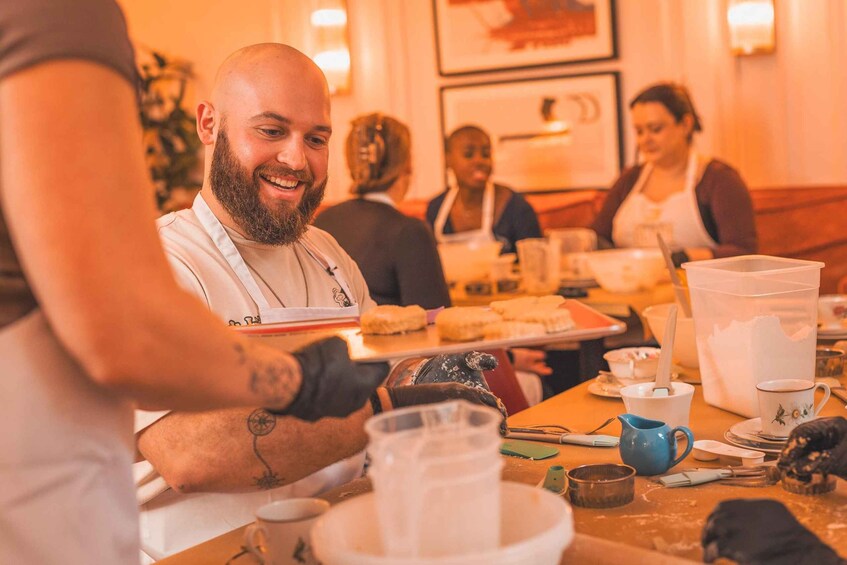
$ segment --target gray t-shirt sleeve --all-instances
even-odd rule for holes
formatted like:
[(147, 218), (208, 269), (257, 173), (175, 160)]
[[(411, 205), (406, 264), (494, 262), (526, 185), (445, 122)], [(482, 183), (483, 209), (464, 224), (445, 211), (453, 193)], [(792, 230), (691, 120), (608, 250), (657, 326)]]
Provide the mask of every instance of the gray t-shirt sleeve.
[(135, 66), (133, 49), (127, 35), (127, 27), (121, 10), (113, 0), (0, 0), (0, 79), (43, 61), (54, 59), (86, 59), (108, 66), (129, 80), (132, 85), (137, 85), (137, 74)]

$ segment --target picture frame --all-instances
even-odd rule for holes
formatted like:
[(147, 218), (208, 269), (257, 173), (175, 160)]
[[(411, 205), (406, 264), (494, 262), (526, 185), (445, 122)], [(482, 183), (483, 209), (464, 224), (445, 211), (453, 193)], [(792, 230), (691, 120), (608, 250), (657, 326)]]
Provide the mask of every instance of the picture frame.
[(436, 46), (439, 74), (446, 76), (544, 66), (590, 62), (617, 58), (616, 19), (615, 0), (433, 0)]
[(493, 180), (520, 192), (539, 192), (609, 188), (620, 173), (623, 165), (622, 122), (620, 103), (620, 75), (617, 71), (488, 82), (465, 85), (448, 85), (441, 88), (441, 126), (445, 139), (456, 128), (465, 125), (476, 125), (488, 133), (492, 141), (493, 159)]

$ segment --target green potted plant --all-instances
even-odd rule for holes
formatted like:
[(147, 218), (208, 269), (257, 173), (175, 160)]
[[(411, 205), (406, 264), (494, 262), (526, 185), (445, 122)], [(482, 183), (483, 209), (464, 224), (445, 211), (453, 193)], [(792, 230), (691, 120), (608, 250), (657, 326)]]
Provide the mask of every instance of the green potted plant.
[(144, 133), (145, 157), (155, 186), (157, 204), (160, 210), (169, 211), (189, 205), (190, 200), (202, 184), (202, 175), (200, 153), (201, 144), (196, 134), (194, 114), (185, 105), (186, 90), (193, 77), (191, 63), (168, 57), (153, 50), (139, 48), (141, 89), (140, 102), (140, 117)]

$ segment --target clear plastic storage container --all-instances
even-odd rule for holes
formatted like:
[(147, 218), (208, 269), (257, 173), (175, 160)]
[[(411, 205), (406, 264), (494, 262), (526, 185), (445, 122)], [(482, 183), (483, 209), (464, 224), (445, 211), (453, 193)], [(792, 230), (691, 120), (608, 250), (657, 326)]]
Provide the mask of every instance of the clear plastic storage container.
[(759, 255), (752, 255), (684, 263), (691, 297), (704, 399), (709, 404), (751, 418), (759, 415), (756, 386), (759, 382), (777, 379), (814, 379), (815, 348), (817, 335), (817, 303), (822, 263)]

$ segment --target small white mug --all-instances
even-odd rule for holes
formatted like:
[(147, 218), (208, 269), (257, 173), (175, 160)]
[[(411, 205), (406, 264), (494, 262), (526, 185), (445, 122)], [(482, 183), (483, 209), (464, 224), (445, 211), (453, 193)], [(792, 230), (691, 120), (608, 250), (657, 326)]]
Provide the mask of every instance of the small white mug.
[(249, 525), (245, 532), (245, 549), (259, 558), (264, 565), (315, 565), (319, 563), (311, 550), (310, 531), (313, 524), (318, 517), (329, 509), (330, 505), (326, 500), (311, 498), (293, 498), (273, 502), (262, 506), (256, 512), (256, 523)]
[[(822, 408), (830, 397), (830, 387), (824, 383), (816, 383), (810, 380), (792, 379), (762, 381), (757, 387), (762, 429), (763, 434), (776, 437), (787, 437), (794, 428), (798, 425), (816, 418)], [(817, 388), (824, 389), (824, 398), (816, 407), (814, 404), (814, 393)]]

